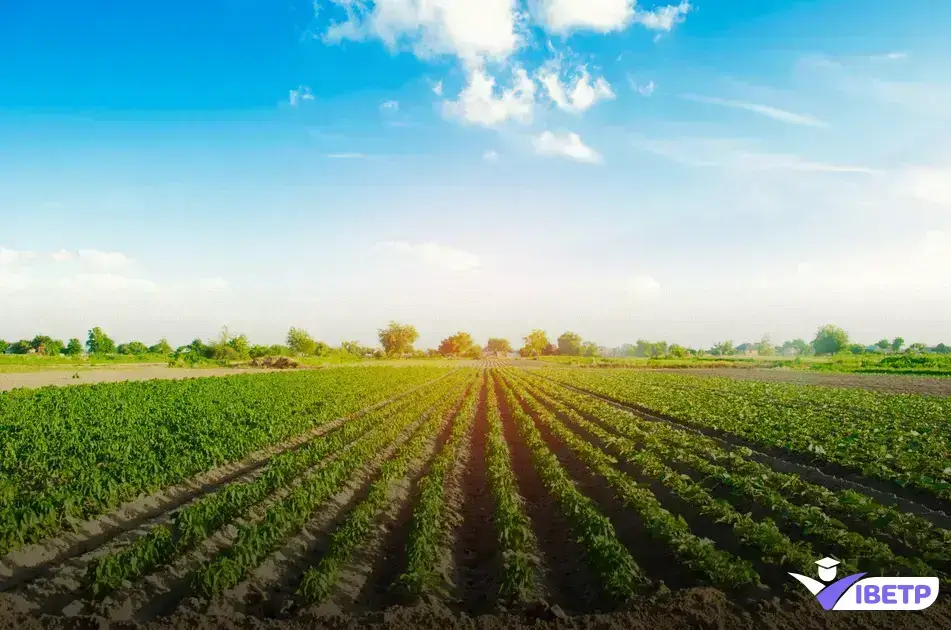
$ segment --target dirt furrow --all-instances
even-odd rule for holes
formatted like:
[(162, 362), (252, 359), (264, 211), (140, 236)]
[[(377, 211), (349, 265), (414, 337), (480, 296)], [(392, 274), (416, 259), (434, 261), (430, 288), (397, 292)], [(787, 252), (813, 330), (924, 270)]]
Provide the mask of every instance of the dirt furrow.
[(452, 544), (456, 603), (455, 608), (474, 614), (482, 614), (491, 610), (496, 604), (503, 567), (501, 553), (495, 532), (493, 499), (486, 468), (488, 427), (486, 404), (488, 395), (495, 395), (490, 377), (480, 394), (476, 417), (466, 442), (461, 445), (462, 453), (455, 472), (447, 488), (446, 497), (455, 514), (456, 536)]
[(532, 523), (538, 542), (545, 571), (545, 585), (549, 601), (556, 603), (566, 610), (575, 613), (594, 611), (601, 597), (596, 576), (591, 572), (585, 560), (585, 549), (571, 536), (569, 521), (561, 508), (547, 490), (535, 469), (529, 450), (519, 434), (503, 391), (499, 382), (493, 381), (493, 391), (497, 397), (505, 436), (510, 448), (513, 470), (518, 478), (519, 490), (525, 501), (526, 512)]
[(740, 447), (748, 448), (752, 453), (751, 459), (770, 466), (777, 471), (796, 474), (808, 481), (834, 490), (851, 489), (865, 494), (886, 505), (893, 505), (901, 510), (928, 518), (936, 525), (943, 528), (951, 528), (951, 505), (946, 501), (924, 491), (869, 477), (832, 463), (820, 463), (805, 455), (782, 449), (765, 447), (735, 435), (723, 431), (688, 423), (641, 406), (623, 402), (537, 374), (531, 374), (537, 378), (543, 378), (550, 382), (582, 394), (594, 397), (646, 420), (666, 423), (679, 429), (703, 435), (714, 440), (722, 447), (730, 450)]

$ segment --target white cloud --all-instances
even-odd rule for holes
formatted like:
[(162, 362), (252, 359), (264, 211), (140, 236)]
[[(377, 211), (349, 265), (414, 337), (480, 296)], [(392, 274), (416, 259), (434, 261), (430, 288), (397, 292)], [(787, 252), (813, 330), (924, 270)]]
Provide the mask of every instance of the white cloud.
[(535, 101), (535, 84), (521, 67), (516, 67), (513, 71), (513, 80), (510, 88), (497, 94), (495, 78), (487, 75), (483, 69), (475, 69), (470, 72), (468, 85), (463, 89), (456, 101), (446, 101), (443, 105), (443, 112), (446, 117), (460, 120), (469, 123), (492, 127), (511, 119), (523, 123), (528, 123), (532, 120)]
[(226, 280), (220, 277), (211, 277), (207, 278), (200, 278), (197, 283), (198, 288), (208, 291), (220, 291), (228, 289), (231, 285)]
[(473, 270), (482, 266), (481, 260), (477, 255), (458, 249), (431, 242), (417, 244), (413, 244), (403, 241), (388, 241), (377, 244), (383, 249), (415, 259), (427, 265), (444, 270), (456, 272)]
[(808, 115), (800, 114), (765, 105), (719, 98), (687, 94), (682, 97), (695, 102), (710, 104), (749, 111), (753, 112), (784, 123), (807, 126), (826, 127), (827, 123)]
[(909, 194), (918, 199), (929, 203), (951, 207), (951, 166), (919, 166), (906, 169), (901, 177), (901, 186)]
[(365, 153), (351, 152), (345, 152), (343, 153), (334, 153), (326, 154), (325, 158), (332, 159), (367, 159), (368, 157)]
[(419, 58), (429, 58), (442, 55), (453, 55), (473, 64), (485, 59), (503, 60), (517, 50), (521, 42), (517, 29), (519, 19), (516, 0), (481, 0), (475, 1), (440, 0), (331, 0), (346, 10), (346, 21), (333, 23), (324, 36), (324, 41), (334, 44), (345, 39), (356, 40), (378, 38), (393, 50), (408, 46)]
[(670, 5), (656, 8), (649, 11), (636, 11), (633, 17), (634, 22), (638, 23), (649, 29), (661, 31), (670, 31), (674, 25), (683, 22), (687, 13), (692, 10), (692, 6), (687, 0), (683, 0), (679, 5)]
[(581, 137), (576, 133), (570, 132), (557, 134), (546, 130), (534, 139), (533, 143), (536, 151), (539, 155), (554, 156), (559, 156), (586, 163), (598, 163), (602, 161), (601, 155), (583, 143)]
[(78, 261), (85, 263), (96, 269), (103, 270), (113, 270), (125, 268), (131, 265), (132, 260), (120, 252), (108, 252), (97, 250), (78, 250)]
[(636, 0), (535, 0), (533, 7), (533, 14), (550, 32), (565, 33), (574, 30), (586, 30), (604, 33), (626, 29), (632, 22), (653, 30), (670, 31), (674, 25), (683, 21), (685, 16), (693, 7), (685, 0), (677, 5), (664, 6), (645, 11), (638, 9)]
[(443, 84), (441, 80), (432, 85), (432, 89), (433, 93), (441, 97), (443, 96)]
[(398, 101), (390, 100), (385, 102), (380, 105), (380, 109), (385, 112), (394, 112), (398, 111), (400, 106)]
[(483, 160), (490, 162), (497, 162), (500, 156), (495, 150), (486, 150), (483, 154)]
[(9, 266), (24, 264), (37, 257), (36, 252), (14, 250), (0, 247), (0, 265)]
[(537, 79), (545, 88), (552, 101), (562, 110), (574, 113), (582, 113), (594, 105), (597, 101), (607, 99), (614, 99), (615, 95), (609, 83), (604, 79), (600, 77), (595, 80), (593, 84), (586, 68), (582, 68), (571, 86), (562, 83), (559, 74), (557, 64), (537, 72)]
[(54, 261), (59, 262), (67, 262), (73, 260), (73, 253), (64, 249), (57, 252), (51, 253), (50, 256)]
[(155, 292), (159, 286), (151, 280), (112, 273), (79, 273), (61, 280), (65, 289), (85, 292)]
[(652, 80), (645, 84), (640, 84), (631, 77), (629, 75), (628, 79), (631, 89), (643, 96), (650, 97), (656, 89), (656, 83)]
[(632, 277), (628, 283), (628, 289), (632, 292), (636, 294), (652, 293), (660, 289), (660, 283), (650, 275), (637, 274)]
[(903, 51), (895, 51), (877, 55), (873, 55), (869, 57), (872, 60), (888, 60), (892, 61), (897, 60), (902, 60), (908, 58), (908, 53)]
[(779, 170), (807, 172), (875, 175), (883, 172), (866, 166), (813, 161), (793, 154), (775, 153), (760, 151), (750, 142), (728, 138), (695, 138), (651, 139), (639, 137), (634, 139), (634, 144), (640, 148), (654, 154), (689, 166), (704, 167), (714, 167), (742, 171), (762, 171)]
[(550, 31), (563, 33), (572, 30), (591, 30), (604, 33), (627, 28), (634, 16), (634, 0), (537, 0), (535, 11), (537, 17)]
[(311, 91), (310, 87), (301, 84), (297, 89), (293, 89), (289, 91), (289, 97), (288, 101), (291, 107), (296, 107), (302, 101), (310, 101), (314, 100), (314, 96)]

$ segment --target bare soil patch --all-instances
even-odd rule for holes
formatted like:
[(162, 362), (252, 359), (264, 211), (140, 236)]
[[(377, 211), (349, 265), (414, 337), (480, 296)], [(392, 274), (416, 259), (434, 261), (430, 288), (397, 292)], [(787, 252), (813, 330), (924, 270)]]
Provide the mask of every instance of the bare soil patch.
[(7, 391), (19, 388), (37, 388), (47, 386), (64, 386), (97, 383), (150, 380), (155, 379), (177, 380), (181, 379), (231, 375), (246, 373), (262, 373), (270, 370), (263, 368), (246, 369), (242, 368), (171, 368), (163, 365), (149, 364), (141, 366), (80, 368), (73, 370), (62, 369), (34, 372), (10, 373), (0, 373), (0, 391)]

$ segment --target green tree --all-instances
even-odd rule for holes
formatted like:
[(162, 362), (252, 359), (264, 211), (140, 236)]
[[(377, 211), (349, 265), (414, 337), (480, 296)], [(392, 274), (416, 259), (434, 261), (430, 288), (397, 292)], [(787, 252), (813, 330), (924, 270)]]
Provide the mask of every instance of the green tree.
[(419, 338), (419, 334), (414, 326), (400, 324), (392, 320), (386, 328), (378, 330), (378, 338), (387, 356), (399, 356), (413, 352), (413, 343)]
[(568, 356), (580, 356), (582, 352), (583, 339), (578, 333), (567, 331), (557, 338), (558, 354)]
[(152, 354), (167, 355), (172, 354), (173, 350), (170, 345), (166, 338), (162, 338), (158, 343), (148, 348), (148, 352)]
[(590, 357), (596, 357), (600, 355), (601, 351), (599, 345), (595, 342), (589, 341), (585, 341), (582, 346), (582, 352), (583, 356)]
[(9, 346), (8, 342), (4, 340), (0, 339), (0, 354), (5, 354)]
[(310, 334), (305, 329), (292, 328), (287, 332), (286, 342), (293, 352), (298, 354), (309, 355), (313, 354), (316, 348), (316, 342)]
[(940, 354), (951, 354), (951, 347), (943, 343), (940, 343), (934, 348), (934, 352)]
[(469, 333), (460, 331), (455, 334), (442, 340), (437, 350), (438, 354), (445, 356), (456, 356), (471, 355), (472, 349), (476, 346), (473, 339)]
[(652, 358), (666, 357), (668, 350), (668, 343), (665, 341), (660, 341), (658, 342), (654, 342), (650, 344), (649, 356)]
[(245, 359), (250, 358), (250, 345), (246, 335), (242, 334), (230, 336), (227, 342), (227, 346), (233, 350), (236, 358), (241, 359)]
[(736, 350), (734, 347), (733, 341), (725, 341), (717, 344), (710, 349), (710, 354), (717, 356), (727, 356), (735, 354)]
[(132, 341), (125, 344), (120, 344), (117, 349), (117, 353), (125, 355), (141, 355), (148, 352), (148, 348), (144, 343), (137, 341)]
[(38, 354), (49, 356), (57, 356), (61, 353), (65, 346), (62, 341), (54, 339), (45, 335), (37, 335), (30, 343), (31, 348)]
[(113, 354), (117, 351), (115, 342), (99, 327), (95, 327), (89, 331), (86, 343), (87, 350), (91, 354)]
[(842, 329), (833, 325), (827, 325), (822, 327), (818, 330), (815, 338), (811, 344), (817, 354), (834, 354), (846, 348), (849, 342), (848, 334)]
[(523, 356), (529, 356), (536, 357), (541, 355), (547, 351), (550, 344), (545, 331), (538, 329), (533, 329), (527, 336), (523, 338), (524, 345), (520, 352)]
[(19, 341), (11, 343), (8, 348), (8, 352), (12, 354), (23, 355), (27, 354), (33, 349), (29, 340), (19, 340)]
[(864, 345), (857, 343), (853, 343), (848, 346), (848, 349), (852, 354), (857, 355), (863, 354), (867, 351)]
[(895, 337), (891, 344), (891, 349), (895, 352), (899, 352), (904, 345), (905, 341), (902, 337)]
[(341, 343), (341, 349), (345, 352), (354, 356), (361, 357), (367, 357), (373, 353), (373, 349), (362, 345), (357, 341), (345, 341)]
[(764, 335), (761, 340), (754, 346), (760, 356), (771, 356), (776, 354), (776, 351), (768, 335)]
[(489, 338), (486, 348), (489, 352), (495, 353), (499, 352), (508, 353), (513, 351), (509, 341), (507, 339), (497, 338)]
[(876, 343), (876, 346), (882, 350), (883, 351), (887, 351), (890, 347), (891, 344), (887, 339), (883, 338)]
[(66, 354), (70, 356), (78, 356), (82, 354), (83, 350), (83, 346), (78, 338), (73, 338), (69, 340), (69, 341), (65, 349)]
[(923, 343), (914, 343), (908, 346), (907, 353), (922, 354), (927, 352), (927, 346)]
[(672, 357), (680, 359), (687, 357), (688, 353), (687, 349), (677, 344), (672, 344), (669, 349), (669, 353)]

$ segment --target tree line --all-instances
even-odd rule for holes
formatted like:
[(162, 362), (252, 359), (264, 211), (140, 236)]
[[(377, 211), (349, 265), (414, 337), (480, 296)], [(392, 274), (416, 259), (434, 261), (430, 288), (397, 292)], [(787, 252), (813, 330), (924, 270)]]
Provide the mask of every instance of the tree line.
[[(76, 337), (65, 342), (45, 335), (9, 343), (0, 339), (0, 354), (35, 354), (47, 356), (114, 355), (142, 356), (153, 355), (191, 362), (207, 359), (220, 361), (253, 359), (266, 356), (308, 356), (323, 357), (338, 354), (361, 358), (425, 358), (442, 357), (479, 358), (485, 353), (506, 355), (515, 351), (505, 338), (490, 338), (484, 347), (477, 344), (470, 333), (461, 331), (443, 339), (436, 349), (417, 350), (414, 346), (420, 335), (414, 326), (393, 321), (378, 331), (379, 347), (362, 346), (358, 341), (345, 341), (335, 348), (315, 338), (303, 328), (291, 328), (286, 335), (285, 344), (263, 345), (251, 344), (246, 335), (232, 333), (224, 326), (217, 337), (207, 342), (197, 338), (187, 345), (173, 348), (165, 338), (152, 346), (136, 340), (118, 344), (100, 327), (89, 329), (85, 344)], [(678, 358), (756, 354), (760, 356), (791, 355), (797, 356), (870, 353), (951, 354), (951, 348), (942, 342), (931, 348), (920, 342), (906, 346), (904, 338), (883, 339), (872, 345), (851, 342), (847, 332), (834, 325), (820, 327), (811, 343), (799, 338), (774, 345), (766, 335), (760, 341), (734, 345), (732, 340), (720, 342), (707, 349), (698, 349), (661, 341), (640, 340), (609, 349), (568, 330), (551, 342), (546, 331), (536, 328), (525, 336), (518, 354), (523, 357), (556, 356)]]

